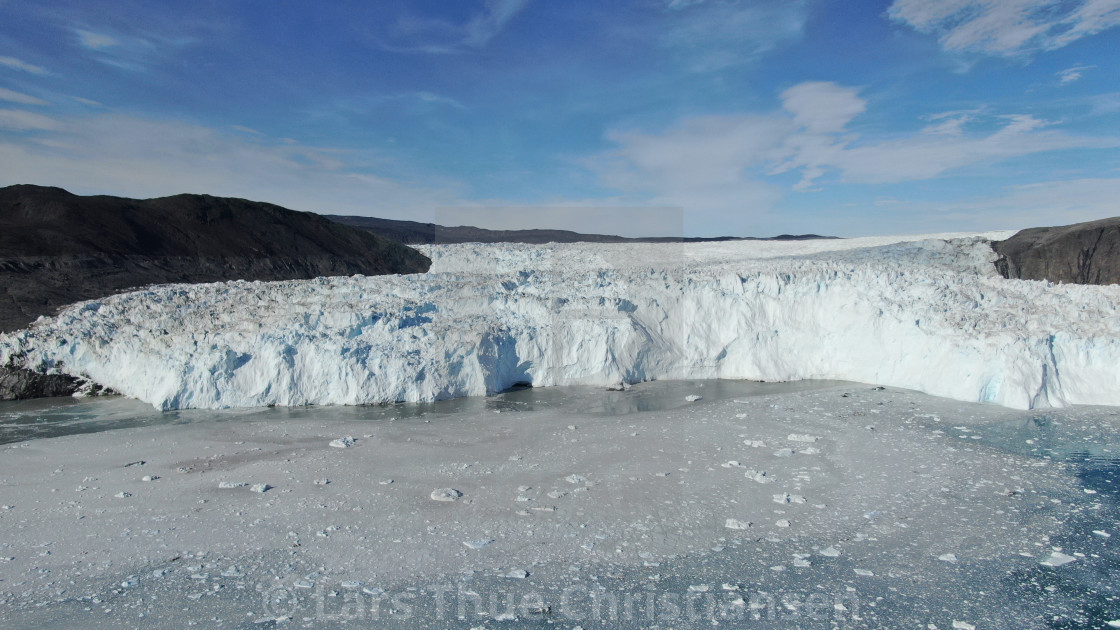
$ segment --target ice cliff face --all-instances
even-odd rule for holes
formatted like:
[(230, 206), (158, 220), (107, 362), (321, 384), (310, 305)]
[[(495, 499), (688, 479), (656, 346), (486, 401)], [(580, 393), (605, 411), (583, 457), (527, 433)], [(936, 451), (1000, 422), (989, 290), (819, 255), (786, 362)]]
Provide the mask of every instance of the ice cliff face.
[(999, 278), (985, 238), (896, 242), (884, 238), (837, 241), (639, 245), (455, 245), (426, 247), (434, 265), (429, 275), (336, 278), (266, 283), (238, 282), (197, 285), (168, 285), (78, 304), (28, 329), (0, 338), (0, 363), (77, 374), (164, 409), (415, 401), (485, 394), (525, 381), (537, 386), (572, 384), (604, 385), (665, 378), (843, 379), (908, 388), (966, 401), (989, 401), (1015, 408), (1077, 404), (1120, 404), (1120, 287), (1059, 285)]

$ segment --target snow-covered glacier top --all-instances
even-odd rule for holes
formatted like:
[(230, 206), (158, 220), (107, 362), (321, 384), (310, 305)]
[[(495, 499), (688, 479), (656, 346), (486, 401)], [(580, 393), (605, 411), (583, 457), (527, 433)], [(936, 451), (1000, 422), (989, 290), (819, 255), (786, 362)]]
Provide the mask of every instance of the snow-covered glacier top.
[(769, 242), (759, 241), (685, 244), (453, 245), (424, 247), (433, 260), (432, 271), (425, 275), (331, 278), (302, 281), (163, 285), (75, 305), (24, 330), (0, 337), (0, 362), (79, 375), (164, 409), (417, 401), (485, 394), (525, 381), (537, 386), (572, 384), (604, 385), (668, 378), (724, 378), (764, 380), (841, 379), (908, 388), (966, 401), (989, 401), (1016, 408), (1078, 404), (1120, 405), (1120, 287), (1065, 285), (1002, 279), (995, 274), (988, 240), (1005, 234)]

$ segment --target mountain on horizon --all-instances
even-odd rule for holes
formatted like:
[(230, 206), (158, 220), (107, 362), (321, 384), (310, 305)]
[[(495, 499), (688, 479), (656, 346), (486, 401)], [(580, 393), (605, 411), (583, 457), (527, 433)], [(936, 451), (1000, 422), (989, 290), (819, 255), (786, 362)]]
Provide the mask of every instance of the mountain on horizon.
[(377, 235), (407, 244), (448, 244), (474, 242), (485, 243), (503, 243), (507, 242), (533, 244), (590, 242), (595, 243), (661, 243), (684, 242), (714, 242), (748, 240), (796, 240), (833, 239), (837, 237), (812, 234), (798, 235), (785, 234), (767, 238), (723, 236), (719, 237), (625, 237), (614, 235), (592, 234), (565, 230), (541, 229), (498, 230), (468, 226), (444, 226), (439, 224), (361, 216), (337, 215), (323, 215), (339, 223), (368, 231)]

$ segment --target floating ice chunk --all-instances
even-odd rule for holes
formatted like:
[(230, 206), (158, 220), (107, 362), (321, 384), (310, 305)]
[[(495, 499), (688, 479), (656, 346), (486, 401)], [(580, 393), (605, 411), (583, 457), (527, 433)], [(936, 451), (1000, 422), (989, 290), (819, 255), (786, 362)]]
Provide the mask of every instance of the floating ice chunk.
[(744, 530), (748, 529), (752, 526), (752, 522), (731, 518), (725, 520), (725, 526), (727, 529), (738, 530)]
[(224, 577), (236, 578), (242, 577), (243, 573), (241, 571), (240, 567), (234, 565), (229, 567), (220, 574)]
[(693, 394), (686, 396), (685, 399), (688, 402), (696, 402), (702, 399), (702, 396)]
[(765, 448), (766, 446), (765, 442), (760, 440), (753, 440), (747, 439), (749, 440), (744, 440), (744, 444), (753, 448)]
[(776, 521), (775, 526), (783, 528), (787, 528), (791, 526), (791, 522), (787, 519), (783, 519)]
[(1093, 534), (1099, 537), (1104, 538), (1109, 538), (1112, 536), (1109, 532), (1102, 530), (1093, 530)]
[(697, 592), (704, 593), (709, 591), (710, 589), (709, 585), (705, 584), (701, 584), (699, 585), (691, 585), (688, 587), (688, 591), (693, 592)]
[(257, 483), (259, 484), (254, 484), (250, 487), (250, 491), (257, 493), (264, 493), (273, 488), (272, 486), (266, 483)]
[(947, 553), (939, 556), (938, 560), (949, 563), (957, 563), (957, 556), (953, 553)]
[(809, 443), (815, 443), (820, 439), (819, 436), (815, 436), (807, 434), (800, 434), (792, 433), (787, 436), (787, 440), (796, 442)]
[(465, 541), (462, 543), (469, 548), (477, 550), (488, 546), (494, 542), (494, 539), (481, 539), (477, 540)]
[(749, 470), (745, 472), (745, 477), (761, 484), (771, 483), (774, 479), (768, 476), (766, 471)]
[(325, 478), (320, 478), (322, 479), (316, 479), (313, 481), (314, 485), (318, 485), (321, 486), (330, 484), (330, 480)]
[(578, 484), (585, 483), (588, 481), (584, 476), (576, 474), (572, 474), (564, 478), (566, 482), (573, 484)]
[(819, 449), (815, 447), (806, 447), (798, 452), (805, 455), (815, 455), (820, 453)]
[(1050, 556), (1043, 560), (1040, 564), (1043, 566), (1053, 567), (1057, 567), (1076, 561), (1075, 557), (1057, 551), (1053, 551)]
[(141, 476), (141, 481), (143, 481), (148, 482), (160, 479), (161, 478), (155, 475), (146, 475), (142, 477)]
[(773, 494), (773, 502), (785, 504), (789, 504), (793, 503), (802, 504), (806, 502), (805, 497), (788, 493)]
[(223, 481), (218, 484), (218, 489), (229, 489), (245, 487), (249, 486), (249, 484), (244, 482), (235, 482)]
[(513, 569), (503, 575), (503, 577), (514, 579), (525, 579), (529, 576), (528, 572), (522, 569)]
[(1120, 620), (1112, 620), (1107, 622), (1107, 626), (1114, 628), (1120, 628)]
[(128, 498), (132, 496), (132, 494), (128, 492), (123, 491), (114, 495), (114, 497), (119, 498)]
[(807, 559), (803, 558), (795, 558), (792, 562), (793, 567), (806, 568), (811, 566), (811, 561)]
[(789, 457), (795, 453), (794, 449), (784, 448), (778, 450), (773, 453), (775, 457)]
[(463, 493), (453, 488), (441, 488), (432, 491), (430, 497), (433, 501), (448, 502), (456, 501), (463, 496)]
[(955, 630), (975, 630), (975, 625), (964, 621), (954, 620), (952, 623), (952, 628)]
[(353, 446), (356, 442), (355, 438), (351, 436), (347, 436), (335, 439), (330, 442), (329, 446), (336, 448), (348, 448)]
[(867, 577), (874, 576), (874, 572), (869, 570), (861, 569), (853, 569), (856, 575)]
[(827, 557), (837, 557), (841, 555), (842, 552), (831, 546), (819, 551), (820, 555)]
[(739, 468), (744, 466), (738, 460), (731, 460), (727, 462), (722, 464), (721, 463), (721, 467), (728, 468)]

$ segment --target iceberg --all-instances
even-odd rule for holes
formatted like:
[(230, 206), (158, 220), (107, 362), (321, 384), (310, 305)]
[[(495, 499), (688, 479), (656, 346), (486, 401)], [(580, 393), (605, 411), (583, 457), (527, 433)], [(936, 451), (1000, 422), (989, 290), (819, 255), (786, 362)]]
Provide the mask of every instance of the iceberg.
[(466, 244), (423, 247), (434, 263), (424, 275), (332, 277), (298, 281), (160, 285), (71, 306), (24, 329), (0, 337), (0, 364), (80, 376), (163, 409), (346, 404), (433, 400), (498, 392), (516, 384), (613, 386), (657, 379), (848, 380), (910, 389), (964, 401), (983, 401), (1020, 409), (1077, 404), (1120, 405), (1120, 286), (1087, 286), (1004, 279), (996, 273), (990, 240), (1006, 233), (782, 242), (733, 242), (674, 244)]

